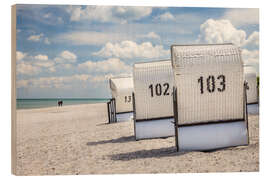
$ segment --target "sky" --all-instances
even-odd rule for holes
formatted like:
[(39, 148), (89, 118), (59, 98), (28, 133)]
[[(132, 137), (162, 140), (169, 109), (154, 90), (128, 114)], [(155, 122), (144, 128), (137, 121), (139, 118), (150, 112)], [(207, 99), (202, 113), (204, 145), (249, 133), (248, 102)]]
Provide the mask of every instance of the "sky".
[(17, 5), (16, 14), (17, 18), (16, 77), (17, 98), (110, 98), (108, 79), (114, 76), (127, 76), (132, 74), (132, 65), (136, 62), (141, 62), (165, 59), (170, 59), (170, 45), (175, 44), (233, 43), (242, 49), (242, 57), (245, 65), (253, 67), (259, 75), (259, 9), (247, 8), (202, 8), (180, 7), (163, 7), (105, 6), (50, 5)]

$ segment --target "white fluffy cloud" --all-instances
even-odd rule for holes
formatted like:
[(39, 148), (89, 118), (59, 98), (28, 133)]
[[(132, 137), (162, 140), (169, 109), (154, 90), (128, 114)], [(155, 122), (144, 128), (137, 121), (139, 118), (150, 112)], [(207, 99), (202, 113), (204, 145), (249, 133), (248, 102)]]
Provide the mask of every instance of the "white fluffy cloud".
[(44, 39), (44, 43), (48, 45), (50, 44), (50, 42), (48, 38), (46, 36)]
[(22, 63), (17, 64), (16, 68), (16, 72), (17, 74), (28, 75), (33, 75), (37, 74), (41, 72), (41, 69), (39, 67), (35, 66), (30, 63), (24, 62), (20, 62)]
[(20, 75), (27, 75), (29, 76), (38, 74), (45, 71), (54, 72), (54, 65), (55, 65), (54, 61), (50, 60), (49, 60), (48, 56), (43, 54), (39, 54), (35, 56), (28, 55), (27, 53), (23, 53), (23, 52), (18, 51), (16, 52), (17, 58), (17, 66), (16, 64), (17, 74)]
[(38, 54), (40, 55), (36, 55), (34, 58), (38, 60), (45, 61), (49, 60), (48, 59), (48, 56), (46, 55)]
[(45, 61), (47, 62), (41, 61), (37, 61), (39, 62), (35, 62), (34, 64), (35, 66), (44, 67), (48, 67), (46, 68), (54, 66), (54, 62), (50, 61)]
[(149, 42), (145, 42), (141, 44), (137, 44), (136, 42), (130, 41), (123, 41), (120, 43), (114, 43), (116, 44), (110, 43), (108, 43), (99, 51), (92, 54), (96, 56), (107, 57), (127, 58), (152, 58), (169, 57), (170, 51), (168, 50), (163, 49), (163, 45), (158, 45), (154, 46)]
[(151, 14), (153, 8), (149, 7), (130, 7), (110, 6), (87, 6), (84, 8), (80, 6), (69, 6), (66, 11), (70, 13), (70, 20), (73, 21), (78, 21), (85, 20), (89, 21), (106, 22), (125, 23), (130, 20), (131, 21), (140, 19)]
[(106, 81), (113, 76), (112, 74), (102, 75), (98, 75), (94, 76), (89, 74), (73, 74), (75, 75), (67, 76), (61, 76), (43, 77), (35, 78), (24, 80), (26, 79), (16, 81), (16, 84), (17, 88), (32, 88), (30, 87), (39, 88), (75, 88), (73, 87), (77, 85), (75, 84), (86, 84), (95, 83), (94, 86), (97, 83), (102, 83)]
[(29, 36), (27, 40), (37, 42), (41, 41), (41, 40), (44, 35), (42, 32), (41, 34), (37, 35), (33, 35)]
[(203, 23), (200, 27), (200, 31), (199, 40), (200, 42), (213, 43), (224, 43), (228, 42), (233, 43), (239, 46), (240, 46), (244, 43), (246, 39), (246, 35), (245, 31), (236, 29), (231, 23), (229, 20), (218, 20), (208, 19), (207, 21)]
[(150, 32), (145, 35), (144, 35), (139, 36), (143, 38), (156, 39), (160, 39), (160, 36), (154, 32)]
[(247, 47), (255, 49), (258, 48), (259, 44), (259, 32), (255, 31), (247, 38), (246, 32), (244, 30), (238, 29), (233, 26), (229, 20), (217, 20), (209, 19), (203, 23), (200, 27), (200, 32), (199, 37), (197, 41), (199, 42), (206, 43), (233, 43), (238, 46)]
[(16, 60), (19, 61), (23, 59), (23, 58), (27, 56), (27, 54), (20, 51), (16, 51)]
[(50, 44), (50, 42), (47, 36), (46, 38), (45, 36), (42, 32), (41, 34), (33, 35), (29, 36), (27, 39), (28, 41), (37, 42), (42, 42), (48, 45)]
[(243, 49), (242, 52), (242, 56), (243, 60), (246, 65), (258, 64), (259, 62), (259, 50), (252, 50), (250, 51), (246, 49)]
[(62, 34), (56, 37), (55, 39), (57, 42), (66, 43), (70, 43), (74, 45), (103, 45), (103, 44), (108, 42), (109, 41), (115, 42), (128, 39), (130, 39), (133, 37), (129, 37), (127, 34), (119, 33), (107, 33), (103, 32), (87, 31), (81, 31), (75, 32), (77, 31), (73, 32), (70, 32)]
[(75, 63), (77, 60), (77, 56), (73, 53), (69, 51), (65, 50), (66, 51), (62, 51), (55, 59), (54, 58), (55, 62), (60, 63)]
[(244, 46), (250, 48), (254, 48), (259, 47), (259, 32), (256, 31), (252, 33), (248, 38), (243, 45)]
[(73, 53), (69, 51), (65, 50), (66, 51), (61, 52), (60, 56), (65, 59), (72, 60), (76, 59), (74, 60), (76, 60), (77, 56)]
[(222, 18), (223, 19), (227, 19), (231, 21), (234, 26), (240, 26), (254, 24), (259, 24), (259, 9), (257, 8), (246, 8), (244, 9), (229, 9), (227, 10)]
[(20, 88), (24, 87), (25, 88), (33, 87), (38, 88), (62, 88), (70, 86), (70, 83), (73, 81), (84, 81), (86, 78), (86, 80), (91, 76), (83, 77), (86, 75), (73, 75), (71, 76), (48, 77), (44, 77), (36, 78), (25, 80), (21, 80), (17, 81), (17, 87)]
[(231, 23), (229, 20), (218, 20), (208, 19), (207, 21), (203, 23), (200, 27), (200, 34), (198, 40), (198, 42), (203, 43), (233, 43), (238, 46), (242, 47), (242, 55), (243, 61), (245, 65), (252, 66), (256, 68), (257, 74), (259, 71), (259, 32), (255, 31), (247, 38), (246, 36), (246, 32), (240, 29), (235, 28)]
[(171, 21), (175, 20), (175, 17), (169, 12), (165, 12), (167, 13), (164, 13), (156, 17), (155, 16), (155, 20), (166, 21)]
[(117, 58), (109, 58), (109, 59), (102, 61), (96, 61), (98, 62), (91, 61), (87, 61), (83, 63), (78, 65), (79, 69), (85, 70), (89, 72), (99, 72), (106, 73), (111, 72), (116, 73), (127, 72), (131, 72), (131, 67), (127, 65), (119, 59)]

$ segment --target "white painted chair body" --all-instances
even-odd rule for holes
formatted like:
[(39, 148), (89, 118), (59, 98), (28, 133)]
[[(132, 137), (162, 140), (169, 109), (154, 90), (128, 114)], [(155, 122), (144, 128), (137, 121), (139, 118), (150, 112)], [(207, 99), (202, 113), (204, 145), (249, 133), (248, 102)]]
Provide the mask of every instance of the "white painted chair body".
[(240, 49), (231, 44), (218, 44), (216, 45), (174, 45), (171, 47), (173, 71), (176, 90), (174, 95), (174, 106), (176, 141), (177, 150), (210, 150), (233, 146), (248, 145), (248, 135), (244, 79), (243, 64)]
[(133, 117), (132, 95), (133, 89), (133, 81), (132, 77), (114, 77), (109, 80), (112, 97), (115, 101), (115, 106), (114, 104), (116, 116), (116, 122), (127, 121), (132, 119)]
[(171, 62), (170, 60), (164, 60), (162, 61), (157, 61), (141, 63), (135, 63), (133, 67), (134, 93), (134, 99), (133, 103), (134, 109), (134, 131), (136, 140), (142, 139), (153, 138), (168, 137), (174, 135), (173, 112), (172, 91), (173, 87), (173, 78)]

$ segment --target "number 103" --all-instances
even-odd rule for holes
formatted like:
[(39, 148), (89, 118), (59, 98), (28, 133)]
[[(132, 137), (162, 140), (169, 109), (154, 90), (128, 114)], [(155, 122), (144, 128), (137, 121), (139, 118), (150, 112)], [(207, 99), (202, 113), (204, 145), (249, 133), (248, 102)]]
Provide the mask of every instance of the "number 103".
[[(224, 75), (220, 75), (216, 78), (214, 77), (216, 76), (211, 75), (207, 77), (206, 82), (206, 88), (209, 93), (213, 93), (216, 89), (216, 80), (217, 78), (218, 84), (219, 82), (217, 89), (220, 93), (221, 92), (225, 91), (226, 87), (226, 82), (225, 77)], [(204, 87), (205, 85), (205, 81), (203, 77), (202, 76), (198, 79), (198, 83), (200, 84), (200, 90), (201, 94), (203, 94), (205, 89)]]

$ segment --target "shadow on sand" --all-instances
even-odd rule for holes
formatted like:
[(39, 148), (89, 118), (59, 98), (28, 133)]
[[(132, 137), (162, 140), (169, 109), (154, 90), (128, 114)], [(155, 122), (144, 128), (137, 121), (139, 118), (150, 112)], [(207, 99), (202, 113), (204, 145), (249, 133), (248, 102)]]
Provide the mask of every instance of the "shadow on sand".
[(123, 137), (117, 138), (115, 139), (105, 140), (93, 142), (88, 142), (87, 145), (90, 146), (102, 144), (113, 143), (125, 143), (131, 141), (135, 141), (135, 137), (133, 136), (125, 136)]
[(108, 156), (112, 159), (110, 160), (121, 161), (127, 161), (135, 159), (148, 158), (157, 158), (174, 156), (178, 156), (183, 155), (189, 152), (190, 151), (183, 151), (177, 152), (176, 147), (174, 146), (172, 147), (162, 148), (158, 149), (144, 150), (137, 151), (125, 153), (116, 154)]

